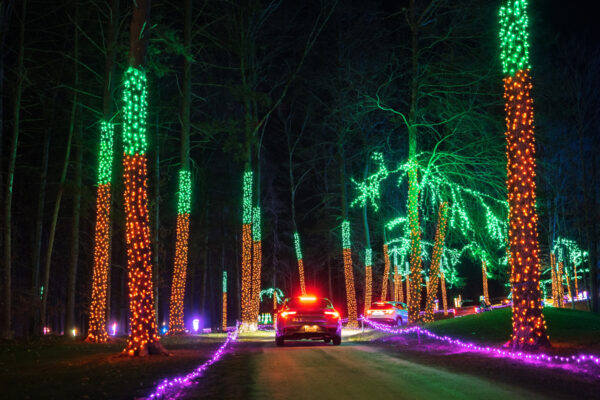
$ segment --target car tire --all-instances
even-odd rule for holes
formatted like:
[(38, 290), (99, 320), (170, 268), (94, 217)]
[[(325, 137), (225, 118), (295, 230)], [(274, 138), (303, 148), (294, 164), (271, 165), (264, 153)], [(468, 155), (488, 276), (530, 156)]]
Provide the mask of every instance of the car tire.
[(278, 347), (284, 346), (284, 338), (282, 337), (276, 337), (275, 341), (277, 346), (280, 346)]
[(397, 325), (401, 327), (403, 325), (403, 321), (402, 317), (399, 317), (397, 323), (398, 321)]
[(333, 345), (336, 346), (340, 345), (342, 341), (342, 340), (341, 336), (334, 336), (333, 339)]
[(324, 343), (330, 343), (331, 342), (331, 338), (325, 338), (324, 341)]

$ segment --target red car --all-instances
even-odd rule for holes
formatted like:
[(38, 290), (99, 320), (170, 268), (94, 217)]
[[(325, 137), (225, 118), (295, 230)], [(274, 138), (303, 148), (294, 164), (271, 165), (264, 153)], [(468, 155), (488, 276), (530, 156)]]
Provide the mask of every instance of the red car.
[(299, 296), (286, 299), (282, 307), (278, 313), (276, 328), (276, 346), (283, 346), (285, 340), (296, 340), (301, 339), (322, 340), (326, 343), (333, 342), (333, 345), (341, 345), (341, 331), (342, 327), (340, 315), (335, 309), (330, 301), (325, 298), (319, 298), (315, 296)]

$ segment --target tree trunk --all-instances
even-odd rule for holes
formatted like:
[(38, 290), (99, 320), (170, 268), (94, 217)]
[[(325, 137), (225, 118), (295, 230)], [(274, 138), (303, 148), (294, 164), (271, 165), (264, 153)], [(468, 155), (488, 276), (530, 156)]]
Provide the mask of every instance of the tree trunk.
[(40, 320), (39, 312), (40, 302), (40, 275), (41, 253), (42, 242), (45, 198), (47, 186), (48, 163), (49, 155), (50, 139), (51, 135), (49, 129), (47, 128), (44, 135), (44, 143), (42, 159), (42, 163), (40, 169), (40, 181), (37, 210), (36, 215), (36, 223), (34, 244), (33, 253), (32, 279), (31, 294), (31, 302), (33, 310), (32, 315), (32, 333), (37, 336), (41, 330), (39, 326)]
[(81, 140), (81, 124), (78, 124), (75, 135), (76, 157), (75, 165), (76, 171), (71, 230), (71, 244), (70, 259), (68, 271), (67, 296), (66, 307), (66, 329), (70, 331), (75, 327), (75, 308), (76, 286), (76, 279), (79, 256), (79, 229), (80, 221), (81, 199), (82, 172), (83, 156), (83, 150)]
[(12, 204), (13, 184), (15, 169), (20, 127), (20, 116), (21, 102), (24, 79), (24, 55), (25, 47), (24, 43), (26, 10), (27, 0), (22, 0), (19, 42), (19, 49), (17, 63), (17, 82), (13, 112), (13, 128), (7, 176), (5, 199), (4, 221), (4, 311), (1, 337), (5, 338), (9, 338), (13, 336), (11, 322), (12, 318), (12, 286), (11, 282), (12, 276), (12, 255), (11, 251), (12, 245)]

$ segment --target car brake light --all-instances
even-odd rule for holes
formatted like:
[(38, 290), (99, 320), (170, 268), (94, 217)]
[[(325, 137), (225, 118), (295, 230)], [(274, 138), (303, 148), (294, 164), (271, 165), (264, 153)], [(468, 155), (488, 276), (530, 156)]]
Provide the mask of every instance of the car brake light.
[(300, 299), (303, 302), (312, 302), (316, 301), (316, 297), (314, 296), (301, 296)]
[(335, 318), (339, 318), (339, 316), (340, 316), (338, 312), (334, 310), (332, 311), (326, 310), (328, 311), (324, 311), (324, 314), (330, 317)]
[(290, 315), (294, 315), (298, 312), (294, 311), (284, 311), (281, 313), (281, 317), (284, 318), (286, 318)]
[(367, 309), (367, 314), (372, 314), (373, 312), (373, 310), (369, 309), (368, 311)]

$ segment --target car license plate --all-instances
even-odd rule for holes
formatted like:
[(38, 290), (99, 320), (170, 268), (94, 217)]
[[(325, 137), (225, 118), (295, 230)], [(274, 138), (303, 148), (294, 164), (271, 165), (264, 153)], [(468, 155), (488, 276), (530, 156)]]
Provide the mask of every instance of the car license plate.
[(373, 313), (373, 315), (383, 315), (384, 313), (384, 312), (379, 310), (375, 310)]
[(316, 325), (312, 326), (305, 325), (304, 328), (305, 332), (317, 332), (317, 327)]

